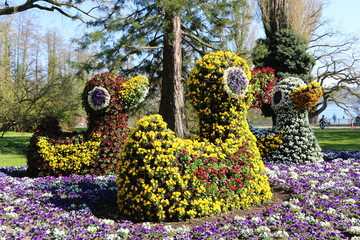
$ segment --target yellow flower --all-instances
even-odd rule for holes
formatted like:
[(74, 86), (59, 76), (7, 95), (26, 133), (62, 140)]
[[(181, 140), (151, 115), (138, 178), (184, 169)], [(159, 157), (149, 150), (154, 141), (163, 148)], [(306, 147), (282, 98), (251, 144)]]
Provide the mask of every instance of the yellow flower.
[(75, 173), (80, 171), (82, 167), (90, 165), (91, 161), (96, 155), (100, 146), (101, 140), (99, 134), (94, 134), (89, 140), (78, 144), (56, 145), (52, 144), (46, 137), (40, 137), (40, 138), (37, 144), (39, 148), (39, 153), (46, 163), (47, 162), (52, 169), (57, 170), (70, 171)]

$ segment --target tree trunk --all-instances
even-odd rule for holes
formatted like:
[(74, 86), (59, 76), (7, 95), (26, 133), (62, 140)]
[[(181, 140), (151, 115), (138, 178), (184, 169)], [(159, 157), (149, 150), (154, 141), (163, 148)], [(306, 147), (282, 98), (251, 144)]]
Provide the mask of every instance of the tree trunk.
[(184, 88), (182, 78), (182, 51), (181, 44), (182, 40), (181, 29), (181, 20), (179, 14), (166, 14), (166, 21), (167, 25), (164, 38), (163, 59), (163, 66), (162, 83), (160, 107), (159, 112), (163, 117), (164, 121), (167, 123), (169, 128), (174, 131), (177, 137), (183, 138), (187, 137), (188, 133), (185, 111)]

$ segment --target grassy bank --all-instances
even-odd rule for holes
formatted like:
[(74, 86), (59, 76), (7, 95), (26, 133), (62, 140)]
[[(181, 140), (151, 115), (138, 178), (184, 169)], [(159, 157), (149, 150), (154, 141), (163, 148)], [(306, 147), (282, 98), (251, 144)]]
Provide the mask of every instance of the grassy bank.
[(351, 151), (360, 150), (360, 130), (358, 129), (350, 130), (352, 129), (323, 129), (325, 130), (318, 129), (314, 129), (315, 134), (321, 147), (323, 150), (338, 151)]
[(7, 132), (6, 132), (3, 138), (0, 138), (0, 167), (5, 166), (25, 166), (26, 164), (26, 159), (25, 155), (29, 144), (32, 133)]
[[(323, 150), (338, 151), (349, 151), (360, 150), (360, 129), (326, 129), (322, 130), (318, 129), (314, 129), (314, 131), (319, 143)], [(5, 166), (26, 166), (26, 159), (25, 155), (32, 133), (6, 132), (3, 138), (0, 138), (0, 167)]]

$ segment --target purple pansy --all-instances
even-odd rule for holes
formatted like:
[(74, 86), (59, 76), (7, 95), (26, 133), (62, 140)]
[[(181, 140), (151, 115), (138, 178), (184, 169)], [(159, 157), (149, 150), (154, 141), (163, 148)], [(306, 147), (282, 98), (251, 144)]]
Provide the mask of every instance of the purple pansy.
[(109, 105), (110, 99), (110, 95), (106, 89), (102, 87), (98, 86), (96, 86), (92, 90), (88, 92), (88, 102), (91, 108), (95, 110), (99, 110), (103, 109)]
[[(26, 177), (26, 167), (0, 167), (0, 239), (137, 239), (316, 239), (358, 239), (360, 235), (360, 164), (359, 151), (342, 153), (338, 152), (325, 152), (329, 160), (319, 163), (308, 163), (288, 164), (266, 163), (266, 172), (272, 185), (290, 192), (290, 197), (284, 202), (248, 216), (236, 216), (232, 218), (221, 217), (216, 221), (203, 223), (195, 227), (184, 226), (175, 228), (170, 223), (159, 226), (155, 223), (142, 223), (136, 224), (129, 221), (118, 220), (114, 219), (114, 213), (117, 206), (116, 175), (100, 176), (87, 175), (85, 176), (73, 175), (66, 177), (49, 177), (31, 178)], [(337, 158), (346, 155), (348, 159)]]
[(243, 96), (247, 92), (248, 88), (249, 81), (245, 73), (241, 67), (230, 67), (224, 71), (223, 79), (224, 89), (229, 95), (230, 97), (235, 98), (239, 98)]

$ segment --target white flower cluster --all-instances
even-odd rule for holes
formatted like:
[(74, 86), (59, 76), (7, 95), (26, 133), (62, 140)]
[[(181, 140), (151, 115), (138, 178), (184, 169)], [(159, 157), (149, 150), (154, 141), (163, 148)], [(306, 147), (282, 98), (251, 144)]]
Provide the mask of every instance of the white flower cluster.
[(186, 232), (190, 232), (190, 227), (188, 226), (183, 225), (183, 226), (176, 228), (174, 228), (170, 225), (166, 225), (165, 227), (164, 225), (164, 230), (170, 235), (176, 234), (177, 233)]
[(355, 235), (360, 235), (360, 226), (352, 226), (349, 228), (349, 232)]
[(291, 93), (298, 88), (307, 85), (300, 79), (291, 77), (282, 80), (276, 85), (274, 97), (272, 103), (272, 108), (276, 116), (276, 125), (271, 128), (261, 129), (252, 127), (251, 130), (257, 138), (264, 138), (270, 136), (281, 136), (282, 144), (274, 151), (270, 154), (263, 156), (263, 161), (266, 162), (291, 163), (316, 162), (324, 160), (321, 151), (321, 150), (313, 131), (310, 126), (308, 120), (308, 112), (300, 110), (294, 105), (290, 97)]

